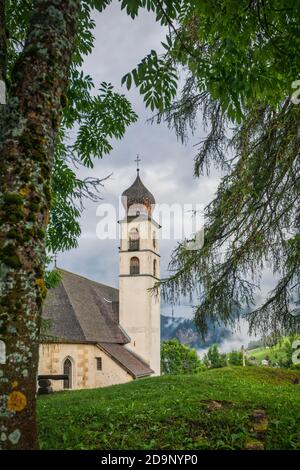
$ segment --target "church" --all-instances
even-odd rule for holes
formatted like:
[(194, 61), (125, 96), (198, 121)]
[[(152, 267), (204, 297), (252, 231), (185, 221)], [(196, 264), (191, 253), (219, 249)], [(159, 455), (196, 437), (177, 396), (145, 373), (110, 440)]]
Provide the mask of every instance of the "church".
[(125, 216), (120, 222), (119, 273), (119, 289), (114, 288), (61, 269), (62, 280), (58, 287), (49, 291), (43, 309), (43, 319), (47, 327), (47, 335), (40, 347), (39, 366), (38, 375), (67, 375), (67, 380), (52, 382), (53, 390), (98, 388), (128, 382), (132, 380), (153, 375), (160, 375), (160, 295), (149, 291), (160, 278), (159, 232), (160, 226), (153, 218), (153, 211), (155, 204), (154, 196), (144, 185), (138, 171), (134, 183), (122, 193), (122, 201), (125, 211)]

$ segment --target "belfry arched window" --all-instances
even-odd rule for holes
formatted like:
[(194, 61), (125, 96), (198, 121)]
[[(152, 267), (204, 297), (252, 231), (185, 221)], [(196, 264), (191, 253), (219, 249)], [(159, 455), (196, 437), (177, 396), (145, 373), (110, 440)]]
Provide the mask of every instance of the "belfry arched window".
[(71, 389), (72, 387), (72, 363), (70, 359), (68, 358), (67, 357), (64, 361), (63, 366), (63, 374), (68, 376), (68, 378), (64, 380), (64, 389)]
[(139, 258), (135, 257), (132, 257), (130, 260), (130, 274), (132, 275), (139, 274), (140, 270), (140, 265)]
[(132, 228), (129, 233), (129, 250), (134, 251), (140, 250), (139, 249), (139, 232), (137, 228)]
[(153, 260), (153, 276), (156, 277), (157, 275), (157, 261), (155, 260)]

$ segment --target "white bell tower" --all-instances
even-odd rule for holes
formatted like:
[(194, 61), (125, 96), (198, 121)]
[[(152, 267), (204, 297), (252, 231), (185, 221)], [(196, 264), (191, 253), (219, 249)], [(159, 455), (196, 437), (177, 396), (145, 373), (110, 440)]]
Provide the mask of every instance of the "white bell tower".
[(127, 347), (145, 361), (149, 365), (156, 375), (160, 375), (160, 296), (148, 292), (160, 278), (159, 234), (160, 225), (152, 219), (152, 213), (155, 203), (154, 197), (141, 181), (139, 174), (139, 168), (137, 168), (137, 176), (134, 182), (122, 195), (122, 200), (125, 210), (125, 218), (120, 221), (120, 245), (119, 286), (119, 322), (129, 336), (131, 340)]

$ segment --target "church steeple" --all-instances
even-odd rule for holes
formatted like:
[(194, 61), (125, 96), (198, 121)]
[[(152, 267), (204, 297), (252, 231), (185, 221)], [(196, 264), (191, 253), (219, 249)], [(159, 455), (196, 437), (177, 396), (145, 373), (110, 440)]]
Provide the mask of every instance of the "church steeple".
[[(157, 376), (160, 372), (160, 297), (152, 295), (149, 291), (159, 279), (160, 273), (159, 236), (160, 225), (153, 220), (152, 213), (155, 203), (155, 198), (142, 182), (139, 173), (139, 167), (137, 167), (137, 175), (130, 187), (123, 192), (122, 199), (126, 214), (124, 219), (120, 221), (121, 230), (120, 251), (119, 294), (120, 305), (119, 316), (120, 324), (130, 336), (131, 342), (126, 346), (147, 362)], [(137, 166), (141, 160), (137, 157)]]
[(139, 168), (137, 168), (137, 175), (132, 185), (122, 193), (122, 203), (126, 211), (126, 215), (141, 215), (136, 213), (138, 212), (142, 213), (146, 211), (150, 216), (155, 204), (155, 199), (152, 193), (146, 188), (141, 179), (139, 173)]

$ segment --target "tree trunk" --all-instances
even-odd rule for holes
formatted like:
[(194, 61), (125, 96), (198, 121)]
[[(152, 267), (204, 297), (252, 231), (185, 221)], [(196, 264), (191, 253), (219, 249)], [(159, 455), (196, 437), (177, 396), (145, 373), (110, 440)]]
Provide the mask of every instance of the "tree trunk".
[(0, 127), (1, 123), (2, 106), (6, 101), (6, 83), (7, 61), (7, 42), (6, 19), (6, 8), (5, 6), (6, 0), (0, 0)]
[(7, 56), (7, 40), (6, 21), (6, 17), (5, 12), (6, 14), (5, 4), (6, 0), (0, 0), (0, 81), (6, 82), (6, 78)]
[(37, 447), (37, 436), (35, 412), (39, 335), (42, 302), (46, 292), (44, 280), (45, 248), (45, 235), (51, 201), (51, 175), (54, 147), (63, 104), (76, 32), (76, 27), (80, 6), (80, 0), (34, 0), (33, 12), (24, 49), (14, 67), (6, 106), (2, 106), (0, 137), (0, 343), (0, 449), (33, 449)]

